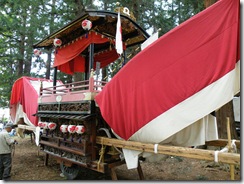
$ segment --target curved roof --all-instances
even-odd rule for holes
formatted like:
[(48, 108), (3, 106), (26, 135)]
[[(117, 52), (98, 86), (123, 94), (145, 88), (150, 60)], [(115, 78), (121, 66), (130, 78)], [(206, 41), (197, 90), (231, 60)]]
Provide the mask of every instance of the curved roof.
[[(92, 22), (92, 27), (90, 31), (94, 31), (111, 39), (115, 39), (116, 31), (116, 26), (118, 13), (114, 12), (97, 10), (87, 10), (79, 17), (63, 27), (57, 31), (49, 35), (45, 38), (32, 46), (35, 48), (53, 48), (53, 41), (56, 37), (62, 40), (62, 45), (68, 44), (81, 36), (86, 34), (86, 31), (82, 28), (81, 24), (83, 20), (87, 19)], [(133, 20), (127, 15), (121, 12), (120, 18), (121, 16), (122, 39), (127, 48), (134, 45), (140, 44), (146, 40), (150, 35), (144, 30)], [(105, 47), (109, 47), (109, 44), (105, 44), (95, 48), (95, 52), (100, 52)]]

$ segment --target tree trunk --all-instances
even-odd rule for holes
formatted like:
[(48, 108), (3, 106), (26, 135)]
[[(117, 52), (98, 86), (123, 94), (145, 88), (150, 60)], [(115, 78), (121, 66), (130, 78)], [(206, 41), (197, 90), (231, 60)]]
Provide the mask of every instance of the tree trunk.
[(138, 20), (139, 14), (139, 4), (137, 0), (135, 0), (133, 1), (132, 10), (134, 14), (135, 19), (136, 17), (136, 20)]
[(23, 28), (21, 33), (20, 34), (20, 39), (19, 44), (20, 42), (19, 48), (20, 52), (19, 53), (18, 71), (18, 75), (17, 73), (18, 77), (19, 77), (23, 76), (24, 66), (25, 61), (24, 63), (25, 58), (24, 60), (25, 56), (24, 58), (25, 52), (25, 32), (26, 28), (25, 30), (26, 26), (26, 15), (23, 14), (22, 16), (23, 20), (22, 26)]
[(220, 139), (227, 139), (227, 118), (228, 116), (230, 120), (231, 138), (234, 139), (239, 139), (236, 131), (236, 127), (234, 119), (233, 101), (231, 101), (229, 102), (223, 106), (217, 111), (216, 110), (216, 115), (218, 127), (218, 134)]
[(204, 0), (204, 4), (205, 8), (209, 7), (210, 6), (216, 2), (218, 1), (216, 0)]
[[(77, 17), (81, 15), (83, 11), (84, 13), (85, 9), (83, 2), (79, 0), (74, 0), (74, 1), (76, 5), (75, 10), (75, 14)], [(94, 4), (93, 3), (93, 1), (91, 0), (90, 1), (91, 4), (90, 5)], [(92, 9), (91, 7), (90, 9)]]
[[(27, 40), (27, 44), (28, 46), (32, 46), (34, 42), (34, 34), (33, 27), (35, 27), (35, 24), (36, 16), (32, 16), (38, 11), (38, 7), (34, 6), (35, 5), (30, 5), (29, 11), (30, 9), (30, 15), (28, 15), (29, 20), (30, 19), (29, 23), (30, 25), (29, 27), (26, 31)], [(32, 59), (33, 55), (32, 54), (33, 52), (32, 47), (27, 47), (26, 54), (26, 58), (24, 69), (24, 73), (25, 75), (29, 75), (31, 72)]]
[[(47, 51), (47, 60), (45, 66), (46, 66), (46, 70), (45, 77), (46, 79), (50, 79), (51, 67), (51, 59), (52, 51), (51, 49)], [(49, 33), (52, 33), (54, 30), (53, 26), (54, 24), (54, 20), (56, 9), (56, 0), (52, 0), (52, 4), (51, 8), (52, 7), (50, 20), (49, 25), (50, 25), (49, 29)]]
[[(79, 0), (75, 0), (76, 7), (75, 11), (76, 11), (75, 13), (77, 17), (80, 16), (85, 9), (84, 10), (84, 5), (82, 1)], [(74, 74), (74, 82), (80, 81), (84, 80), (84, 73), (78, 73), (78, 72)]]
[(18, 70), (17, 73), (18, 71), (17, 76), (19, 77), (23, 76), (23, 72), (24, 58), (24, 40), (22, 39), (24, 39), (22, 35), (21, 37), (20, 44), (19, 48), (20, 46), (20, 54), (19, 52), (20, 55), (18, 61), (19, 59), (18, 64)]

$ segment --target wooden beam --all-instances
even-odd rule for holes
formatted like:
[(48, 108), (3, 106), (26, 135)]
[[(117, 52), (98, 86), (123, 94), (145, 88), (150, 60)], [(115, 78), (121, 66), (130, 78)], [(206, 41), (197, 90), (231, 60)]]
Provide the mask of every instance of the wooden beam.
[[(211, 150), (193, 149), (194, 148), (181, 147), (165, 145), (158, 145), (157, 148), (157, 154), (163, 154), (183, 157), (190, 158), (205, 160), (215, 161), (215, 151)], [(145, 152), (154, 153), (154, 150), (155, 144), (148, 143), (144, 143), (132, 141), (128, 141), (122, 140), (103, 137), (98, 136), (96, 139), (97, 144), (101, 144), (109, 146), (114, 146), (119, 148), (123, 148), (140, 151)], [(218, 162), (230, 164), (233, 164), (240, 165), (240, 154), (232, 153), (230, 153), (218, 152)]]
[[(228, 140), (226, 139), (219, 139), (217, 140), (207, 141), (204, 143), (208, 146), (224, 147), (228, 144)], [(240, 149), (240, 140), (236, 140), (235, 143), (237, 148)]]
[(34, 126), (24, 125), (18, 124), (18, 128), (26, 130), (35, 131), (36, 129), (36, 127)]

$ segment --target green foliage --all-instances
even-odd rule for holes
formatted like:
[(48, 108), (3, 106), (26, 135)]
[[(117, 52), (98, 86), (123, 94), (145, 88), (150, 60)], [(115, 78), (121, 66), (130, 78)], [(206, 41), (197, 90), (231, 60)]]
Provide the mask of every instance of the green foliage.
[[(21, 76), (44, 77), (47, 75), (46, 71), (49, 70), (48, 66), (52, 65), (52, 61), (48, 60), (44, 57), (38, 59), (33, 56), (33, 50), (32, 45), (36, 43), (51, 33), (62, 27), (67, 23), (79, 16), (85, 9), (96, 9), (114, 11), (117, 1), (111, 0), (43, 0), (39, 1), (33, 0), (24, 1), (20, 0), (1, 0), (0, 3), (0, 79), (0, 107), (8, 106), (11, 93), (11, 89), (14, 82)], [(128, 7), (135, 17), (137, 23), (150, 33), (154, 32), (161, 28), (160, 35), (162, 35), (200, 11), (203, 10), (203, 0), (132, 0), (125, 0), (120, 2), (120, 6)], [(121, 67), (120, 63), (124, 61), (120, 59), (107, 68), (107, 73), (109, 77), (114, 76)], [(58, 79), (62, 79), (64, 82), (72, 80), (70, 76), (58, 73)], [(127, 50), (127, 55), (131, 54), (135, 55), (136, 53), (134, 49)], [(51, 77), (53, 72), (51, 69)], [(44, 50), (44, 53), (49, 52)]]

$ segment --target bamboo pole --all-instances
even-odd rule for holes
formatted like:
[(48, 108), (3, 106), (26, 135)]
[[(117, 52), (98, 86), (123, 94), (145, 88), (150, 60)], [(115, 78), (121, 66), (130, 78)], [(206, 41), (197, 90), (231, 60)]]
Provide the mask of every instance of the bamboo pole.
[[(215, 155), (215, 151), (209, 150), (196, 149), (184, 147), (171, 146), (167, 145), (158, 145), (157, 148), (157, 154), (162, 154), (192, 158), (197, 159), (214, 161)], [(101, 144), (109, 146), (115, 146), (113, 147), (123, 148), (140, 151), (144, 152), (155, 153), (155, 144), (148, 143), (144, 143), (133, 141), (128, 141), (110, 138), (97, 136), (96, 141), (97, 144)], [(219, 152), (218, 155), (218, 162), (230, 164), (240, 165), (240, 154)]]
[[(227, 129), (228, 143), (228, 148), (229, 152), (232, 152), (231, 141), (231, 137), (230, 124), (230, 120), (228, 116), (227, 119)], [(230, 174), (231, 180), (234, 180), (234, 173), (235, 169), (234, 164), (230, 164)]]

